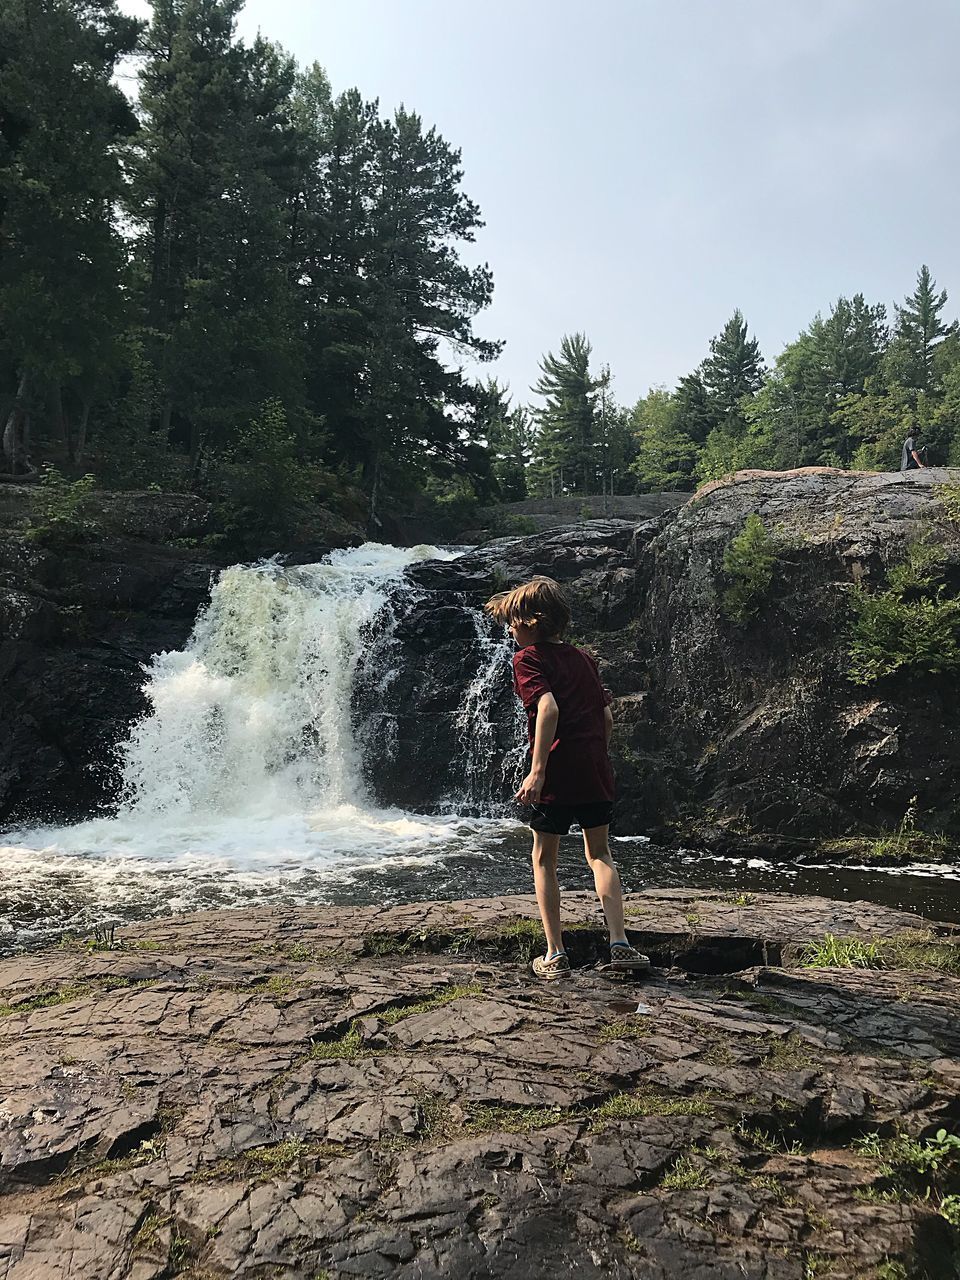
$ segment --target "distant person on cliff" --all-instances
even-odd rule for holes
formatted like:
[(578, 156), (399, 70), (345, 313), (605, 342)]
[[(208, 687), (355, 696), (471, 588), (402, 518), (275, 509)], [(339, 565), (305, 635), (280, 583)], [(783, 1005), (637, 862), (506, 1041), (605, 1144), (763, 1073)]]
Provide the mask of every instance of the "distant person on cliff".
[(906, 438), (902, 447), (902, 452), (900, 470), (905, 471), (925, 468), (926, 464), (919, 455), (925, 452), (925, 447), (918, 446), (916, 437), (918, 433), (914, 432)]
[(519, 649), (513, 658), (514, 686), (527, 714), (531, 763), (515, 799), (529, 808), (528, 824), (533, 832), (532, 860), (536, 895), (546, 939), (547, 953), (533, 961), (533, 972), (544, 981), (570, 977), (571, 970), (562, 939), (557, 864), (560, 839), (576, 822), (582, 828), (585, 852), (610, 933), (611, 969), (625, 971), (649, 969), (649, 958), (635, 950), (626, 939), (621, 883), (609, 849), (608, 837), (614, 798), (614, 780), (608, 749), (613, 723), (609, 694), (601, 682), (596, 664), (588, 653), (562, 640), (571, 620), (570, 608), (557, 582), (541, 576), (490, 599), (484, 607), (493, 618), (508, 626)]

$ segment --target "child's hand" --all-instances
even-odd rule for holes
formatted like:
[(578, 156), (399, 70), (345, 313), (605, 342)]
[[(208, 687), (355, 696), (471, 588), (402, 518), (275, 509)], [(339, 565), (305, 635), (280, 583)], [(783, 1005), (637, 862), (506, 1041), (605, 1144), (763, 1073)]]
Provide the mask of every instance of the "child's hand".
[(545, 774), (531, 771), (524, 779), (515, 797), (521, 804), (534, 804), (538, 802), (544, 785)]

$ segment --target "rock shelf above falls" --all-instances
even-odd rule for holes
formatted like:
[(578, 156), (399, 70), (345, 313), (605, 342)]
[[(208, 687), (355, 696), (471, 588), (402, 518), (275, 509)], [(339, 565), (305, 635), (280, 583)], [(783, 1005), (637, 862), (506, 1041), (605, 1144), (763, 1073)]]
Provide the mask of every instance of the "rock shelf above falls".
[[(931, 1203), (887, 1197), (879, 1164), (851, 1144), (857, 1136), (900, 1127), (915, 1137), (957, 1127), (960, 1060), (956, 929), (865, 903), (663, 890), (628, 897), (629, 931), (659, 965), (648, 980), (607, 981), (591, 967), (603, 942), (596, 901), (584, 893), (564, 897), (566, 933), (578, 970), (570, 983), (540, 986), (530, 977), (525, 958), (540, 945), (532, 897), (372, 908), (220, 912), (155, 920), (123, 929), (112, 946), (78, 944), (0, 961), (0, 1278), (60, 1277), (64, 1280), (259, 1275), (300, 1278), (362, 1276), (494, 1278), (544, 1276), (801, 1280), (810, 1275), (875, 1276), (883, 1263), (920, 1261), (932, 1277), (949, 1276), (950, 1229)], [(803, 947), (828, 935), (883, 946), (888, 969), (800, 968)]]

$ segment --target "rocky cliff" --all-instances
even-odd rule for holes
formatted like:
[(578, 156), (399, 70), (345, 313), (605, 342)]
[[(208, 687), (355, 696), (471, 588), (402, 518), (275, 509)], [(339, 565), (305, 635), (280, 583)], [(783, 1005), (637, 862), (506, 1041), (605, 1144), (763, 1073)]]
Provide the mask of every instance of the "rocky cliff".
[(98, 495), (97, 536), (79, 537), (69, 530), (29, 535), (37, 494), (8, 485), (0, 489), (0, 787), (0, 820), (69, 820), (88, 815), (113, 797), (115, 745), (146, 708), (141, 692), (142, 666), (158, 651), (180, 648), (187, 639), (200, 606), (205, 602), (216, 565), (195, 546), (209, 526), (209, 505), (193, 497), (150, 493)]
[[(380, 704), (396, 729), (381, 740), (399, 745), (374, 763), (373, 771), (384, 799), (428, 804), (444, 786), (458, 731), (457, 710), (465, 694), (465, 646), (475, 644), (457, 607), (539, 572), (563, 582), (575, 607), (574, 639), (592, 649), (617, 700), (615, 745), (622, 831), (675, 828), (812, 837), (897, 828), (910, 807), (923, 827), (956, 835), (960, 831), (955, 782), (960, 755), (957, 721), (960, 691), (956, 675), (915, 672), (865, 688), (848, 679), (848, 629), (854, 585), (882, 587), (889, 567), (903, 560), (911, 542), (922, 536), (943, 547), (946, 592), (960, 587), (960, 535), (939, 495), (950, 473), (862, 474), (817, 469), (793, 473), (744, 473), (700, 493), (680, 510), (644, 522), (592, 521), (535, 536), (495, 541), (451, 564), (424, 563), (409, 572), (422, 590), (398, 628), (400, 675)], [(772, 579), (748, 621), (730, 621), (721, 609), (724, 552), (753, 512), (761, 516), (773, 547)], [(493, 773), (516, 736), (515, 712), (506, 678), (493, 708), (488, 756)]]
[[(409, 571), (409, 589), (400, 594), (391, 677), (372, 671), (356, 690), (356, 712), (364, 722), (369, 782), (380, 800), (411, 808), (478, 807), (492, 795), (506, 801), (518, 761), (519, 728), (503, 637), (464, 608), (536, 572), (551, 574), (565, 584), (576, 612), (573, 639), (594, 651), (616, 700), (615, 761), (620, 782), (620, 830), (795, 837), (896, 829), (910, 807), (920, 827), (960, 835), (955, 783), (960, 755), (957, 674), (911, 674), (864, 687), (848, 680), (847, 633), (855, 584), (882, 587), (886, 572), (921, 534), (943, 547), (945, 594), (960, 590), (960, 534), (941, 498), (950, 473), (931, 470), (905, 476), (840, 472), (742, 473), (649, 520), (591, 520), (527, 537), (499, 539), (450, 562), (422, 562)], [(29, 539), (6, 491), (0, 503), (0, 809), (0, 821), (79, 817), (111, 799), (113, 747), (142, 709), (141, 666), (155, 651), (183, 646), (218, 565), (196, 545), (209, 517), (203, 503), (159, 495), (118, 495), (105, 502), (99, 536), (84, 541)], [(752, 512), (760, 515), (773, 545), (772, 576), (752, 617), (734, 622), (722, 610), (724, 552)], [(464, 761), (465, 705), (483, 699), (487, 727)], [(475, 674), (486, 666), (489, 677), (478, 691)]]

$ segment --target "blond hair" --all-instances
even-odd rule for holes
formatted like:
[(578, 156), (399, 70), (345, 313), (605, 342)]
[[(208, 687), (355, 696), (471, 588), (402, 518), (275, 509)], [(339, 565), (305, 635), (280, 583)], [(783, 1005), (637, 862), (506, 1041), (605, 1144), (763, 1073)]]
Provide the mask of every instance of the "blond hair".
[(561, 637), (570, 625), (571, 619), (570, 607), (559, 584), (551, 578), (539, 575), (509, 591), (500, 592), (487, 601), (484, 608), (495, 620), (506, 625), (518, 623), (524, 626), (538, 628), (544, 637)]

